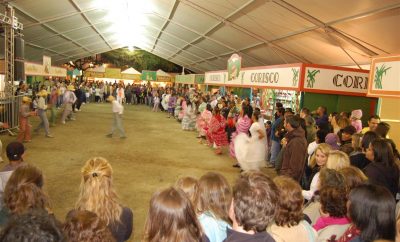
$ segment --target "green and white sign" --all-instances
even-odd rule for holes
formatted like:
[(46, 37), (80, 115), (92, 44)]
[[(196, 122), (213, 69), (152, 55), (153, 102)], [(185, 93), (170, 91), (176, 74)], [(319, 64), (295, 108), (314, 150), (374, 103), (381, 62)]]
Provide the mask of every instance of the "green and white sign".
[(386, 57), (382, 57), (376, 58), (372, 60), (371, 71), (370, 77), (372, 81), (368, 88), (368, 96), (385, 97), (391, 97), (400, 98), (400, 56), (388, 56)]
[(299, 89), (299, 75), (301, 68), (300, 66), (293, 66), (289, 67), (279, 67), (265, 68), (261, 67), (260, 69), (255, 69), (249, 68), (240, 72), (239, 77), (243, 85), (247, 86), (262, 87), (266, 87), (280, 89)]
[(333, 93), (345, 93), (359, 95), (363, 95), (367, 93), (369, 73), (368, 71), (347, 69), (343, 68), (335, 67), (328, 68), (318, 67), (314, 67), (306, 66), (305, 70), (305, 74), (303, 88), (306, 92)]
[(233, 81), (234, 81), (239, 78), (239, 74), (241, 69), (241, 57), (237, 54), (233, 54), (228, 60), (227, 66), (228, 74), (228, 82)]
[(141, 80), (148, 81), (157, 81), (157, 72), (155, 71), (142, 71), (141, 78)]
[(204, 83), (206, 84), (213, 85), (224, 85), (227, 80), (228, 74), (228, 72), (226, 71), (215, 71), (211, 72), (206, 72), (205, 75), (205, 79)]

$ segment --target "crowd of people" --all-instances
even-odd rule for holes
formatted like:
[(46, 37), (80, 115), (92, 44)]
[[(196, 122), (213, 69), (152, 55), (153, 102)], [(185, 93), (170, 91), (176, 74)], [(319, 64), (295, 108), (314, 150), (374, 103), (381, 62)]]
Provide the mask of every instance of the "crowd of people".
[[(272, 120), (266, 120), (257, 101), (248, 98), (242, 99), (232, 93), (203, 94), (195, 89), (177, 88), (152, 88), (146, 85), (129, 87), (141, 91), (137, 97), (126, 95), (126, 87), (122, 84), (83, 83), (77, 86), (67, 85), (62, 99), (64, 103), (65, 121), (74, 109), (78, 110), (78, 99), (85, 97), (84, 102), (91, 102), (91, 95), (76, 94), (76, 90), (92, 85), (106, 91), (96, 101), (110, 100), (117, 105), (142, 104), (148, 105), (153, 112), (164, 111), (167, 118), (179, 120), (184, 131), (195, 131), (199, 143), (211, 147), (218, 156), (226, 151), (234, 159), (233, 166), (242, 169), (233, 187), (219, 172), (209, 172), (199, 178), (181, 177), (173, 186), (155, 192), (151, 198), (143, 235), (138, 235), (144, 242), (175, 241), (208, 241), (212, 242), (233, 241), (353, 241), (395, 241), (396, 235), (400, 240), (400, 221), (396, 211), (396, 200), (398, 200), (400, 155), (395, 144), (389, 137), (390, 126), (375, 115), (370, 116), (367, 127), (361, 127), (362, 111), (357, 109), (351, 112), (331, 113), (322, 105), (315, 112), (303, 107), (297, 115), (291, 108), (284, 108), (281, 103), (276, 103), (276, 111)], [(41, 170), (23, 161), (24, 148), (22, 142), (11, 142), (6, 150), (9, 163), (0, 174), (4, 187), (0, 217), (0, 241), (127, 241), (133, 232), (133, 213), (131, 209), (120, 204), (113, 186), (112, 168), (106, 158), (96, 157), (88, 160), (82, 169), (82, 181), (75, 209), (67, 213), (64, 223), (60, 222), (52, 212), (48, 197), (41, 188), (44, 182)], [(64, 84), (57, 83), (50, 87), (49, 98), (44, 88), (38, 91), (37, 109), (58, 99), (50, 94), (59, 90)], [(32, 115), (46, 116), (30, 111), (29, 100), (25, 99), (26, 107), (21, 107), (26, 118)], [(275, 169), (277, 176), (273, 179), (263, 172), (264, 167)], [(18, 141), (30, 141), (24, 135)], [(46, 122), (42, 120), (41, 127), (46, 127)], [(117, 116), (113, 122), (119, 123)], [(66, 97), (72, 97), (70, 103)], [(46, 131), (46, 136), (52, 135)]]

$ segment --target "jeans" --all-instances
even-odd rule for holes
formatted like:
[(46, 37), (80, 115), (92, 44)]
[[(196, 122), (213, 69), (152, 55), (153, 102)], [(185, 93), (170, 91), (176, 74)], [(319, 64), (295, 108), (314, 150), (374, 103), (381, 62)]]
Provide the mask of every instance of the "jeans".
[(280, 151), (281, 147), (280, 142), (273, 140), (270, 141), (272, 142), (271, 149), (271, 154), (270, 163), (273, 165), (275, 165), (275, 162)]
[(121, 137), (126, 137), (125, 132), (122, 125), (122, 120), (121, 115), (117, 113), (113, 113), (113, 122), (110, 135), (114, 134), (114, 133), (117, 128), (120, 132)]
[(37, 128), (34, 130), (37, 132), (42, 128), (44, 128), (46, 135), (50, 135), (49, 128), (49, 124), (46, 113), (46, 110), (40, 109), (38, 109), (38, 116), (40, 117), (41, 121)]

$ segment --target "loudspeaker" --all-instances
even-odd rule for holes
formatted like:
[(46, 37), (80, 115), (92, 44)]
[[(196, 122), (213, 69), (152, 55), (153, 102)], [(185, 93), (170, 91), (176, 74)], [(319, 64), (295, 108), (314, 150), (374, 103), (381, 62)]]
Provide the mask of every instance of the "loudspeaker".
[(26, 78), (25, 77), (24, 60), (22, 60), (16, 59), (14, 62), (14, 80), (19, 82), (20, 81), (25, 81)]
[(23, 39), (20, 37), (15, 37), (14, 40), (14, 59), (24, 59), (24, 50), (25, 48), (24, 39)]

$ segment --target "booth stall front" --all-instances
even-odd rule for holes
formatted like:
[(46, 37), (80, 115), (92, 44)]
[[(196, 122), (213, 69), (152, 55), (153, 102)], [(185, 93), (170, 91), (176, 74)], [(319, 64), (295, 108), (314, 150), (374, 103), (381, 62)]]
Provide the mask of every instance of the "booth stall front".
[(390, 138), (395, 142), (397, 147), (400, 147), (400, 55), (394, 56), (380, 57), (372, 59), (370, 76), (370, 80), (368, 87), (368, 97), (379, 97), (377, 114), (381, 117), (381, 121), (386, 122), (391, 126), (389, 133)]
[(163, 87), (172, 86), (173, 84), (173, 78), (167, 73), (161, 70), (155, 71), (153, 71), (143, 70), (141, 76), (142, 84), (146, 84), (151, 83), (149, 84), (153, 87)]
[(302, 92), (302, 101), (301, 106), (309, 108), (311, 110), (316, 110), (319, 106), (323, 106), (327, 107), (328, 113), (337, 112), (350, 112), (356, 109), (360, 109), (364, 112), (362, 117), (363, 125), (367, 125), (368, 117), (376, 113), (377, 99), (375, 98), (367, 97), (367, 92), (369, 72), (368, 70), (364, 70), (340, 67), (310, 64), (303, 64), (303, 69), (301, 74)]
[(205, 89), (204, 81), (205, 77), (205, 75), (203, 74), (190, 74), (186, 75), (176, 75), (175, 78), (175, 82), (179, 87), (183, 87), (196, 88), (196, 89), (204, 91)]
[(204, 82), (206, 86), (205, 89), (206, 92), (210, 92), (212, 94), (218, 92), (216, 91), (221, 91), (219, 92), (224, 93), (225, 91), (225, 82), (227, 81), (228, 73), (227, 71), (211, 71), (205, 73), (205, 77)]
[(102, 64), (101, 66), (97, 66), (93, 68), (89, 68), (83, 72), (84, 80), (90, 82), (96, 81), (94, 80), (97, 78), (104, 78), (105, 76), (105, 68)]
[(43, 55), (43, 63), (39, 63), (27, 62), (24, 63), (25, 73), (28, 86), (31, 85), (33, 90), (38, 90), (41, 85), (50, 86), (50, 79), (56, 80), (58, 79), (63, 80), (67, 78), (67, 69), (61, 67), (51, 66), (51, 58)]

